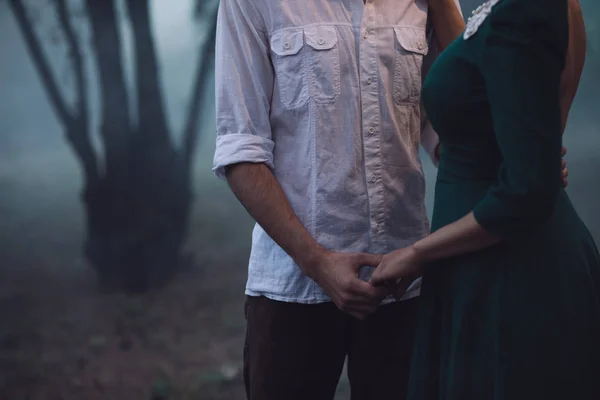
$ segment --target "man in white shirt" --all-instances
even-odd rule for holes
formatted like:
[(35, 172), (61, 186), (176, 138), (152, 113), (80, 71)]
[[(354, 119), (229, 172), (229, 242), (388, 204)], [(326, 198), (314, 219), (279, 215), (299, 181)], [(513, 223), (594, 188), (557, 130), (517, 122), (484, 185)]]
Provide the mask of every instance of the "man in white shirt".
[[(415, 311), (420, 282), (416, 281), (396, 303), (389, 296), (389, 289), (376, 288), (365, 282), (380, 258), (375, 255), (408, 246), (428, 233), (429, 227), (424, 202), (425, 182), (418, 151), (421, 144), (436, 163), (439, 141), (420, 106), (421, 80), (440, 50), (461, 32), (465, 24), (454, 0), (277, 0), (221, 0), (218, 20), (216, 71), (217, 143), (213, 168), (218, 177), (226, 178), (235, 194), (257, 222), (253, 232), (246, 296), (247, 335), (244, 356), (246, 389), (250, 400), (332, 400), (346, 357), (353, 400), (402, 400), (406, 393)], [(432, 34), (431, 25), (436, 27), (436, 40)]]

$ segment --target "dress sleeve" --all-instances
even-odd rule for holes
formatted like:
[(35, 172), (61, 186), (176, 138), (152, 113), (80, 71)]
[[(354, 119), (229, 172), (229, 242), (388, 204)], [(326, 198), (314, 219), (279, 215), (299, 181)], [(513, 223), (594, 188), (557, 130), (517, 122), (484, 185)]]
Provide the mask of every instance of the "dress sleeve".
[[(479, 62), (489, 103), (496, 139), (503, 161), (499, 169), (497, 181), (473, 210), (475, 218), (485, 230), (502, 237), (523, 233), (539, 228), (551, 217), (561, 188), (561, 119), (559, 90), (561, 74), (565, 62), (566, 44), (568, 40), (566, 6), (566, 1), (550, 0), (539, 8), (523, 0), (501, 2), (480, 29), (485, 36)], [(560, 5), (565, 2), (563, 17)]]

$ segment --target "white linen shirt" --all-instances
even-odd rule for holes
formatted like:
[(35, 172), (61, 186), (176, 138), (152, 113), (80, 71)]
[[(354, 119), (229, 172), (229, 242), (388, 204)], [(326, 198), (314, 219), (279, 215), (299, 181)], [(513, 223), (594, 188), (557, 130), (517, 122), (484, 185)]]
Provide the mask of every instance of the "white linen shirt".
[[(419, 143), (432, 156), (439, 141), (421, 108), (420, 95), (423, 75), (439, 52), (427, 25), (427, 0), (358, 0), (221, 0), (218, 16), (216, 52), (216, 117), (217, 135), (213, 171), (224, 179), (226, 166), (241, 162), (264, 163), (269, 166), (302, 223), (319, 244), (332, 251), (383, 253), (407, 246), (429, 233), (429, 224), (424, 203), (425, 181), (419, 155)], [(301, 270), (257, 223), (253, 231), (246, 294), (287, 302), (314, 303), (330, 301), (323, 290)], [(419, 295), (420, 284), (417, 280), (403, 298)], [(363, 267), (360, 278), (368, 279), (373, 268)]]

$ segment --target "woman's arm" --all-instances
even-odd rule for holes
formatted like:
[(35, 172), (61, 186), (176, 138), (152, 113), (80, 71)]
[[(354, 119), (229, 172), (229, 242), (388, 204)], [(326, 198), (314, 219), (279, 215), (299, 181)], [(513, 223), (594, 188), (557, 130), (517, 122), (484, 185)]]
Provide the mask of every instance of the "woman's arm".
[[(489, 27), (482, 27), (479, 34), (486, 35), (478, 68), (484, 79), (497, 143), (502, 155), (503, 161), (499, 169), (497, 181), (468, 215), (440, 229), (406, 249), (402, 249), (383, 257), (383, 261), (373, 275), (372, 283), (376, 284), (400, 277), (413, 276), (419, 273), (418, 265), (483, 249), (503, 240), (522, 241), (523, 235), (540, 228), (551, 217), (561, 186), (561, 140), (562, 130), (560, 110), (561, 105), (559, 89), (567, 49), (566, 22), (555, 16), (548, 17), (548, 10), (537, 11), (535, 3), (509, 1), (500, 3), (489, 18)], [(560, 10), (560, 0), (547, 0), (549, 9)]]

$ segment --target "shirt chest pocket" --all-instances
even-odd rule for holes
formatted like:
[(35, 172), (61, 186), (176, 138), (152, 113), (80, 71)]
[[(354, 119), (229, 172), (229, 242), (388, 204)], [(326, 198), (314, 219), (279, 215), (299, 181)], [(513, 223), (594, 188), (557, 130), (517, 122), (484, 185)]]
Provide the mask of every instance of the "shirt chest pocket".
[(422, 82), (421, 72), (423, 64), (423, 58), (428, 52), (428, 46), (426, 38), (425, 30), (413, 27), (394, 27), (395, 45), (395, 53), (393, 81), (393, 96), (396, 103), (416, 103), (420, 102), (420, 97)]
[(320, 104), (330, 104), (335, 102), (340, 93), (340, 62), (337, 31), (334, 25), (320, 25), (294, 29), (287, 29), (274, 33), (270, 40), (271, 49), (274, 54), (273, 59), (276, 80), (278, 87), (282, 104), (288, 109), (294, 109), (302, 107), (310, 100)]

